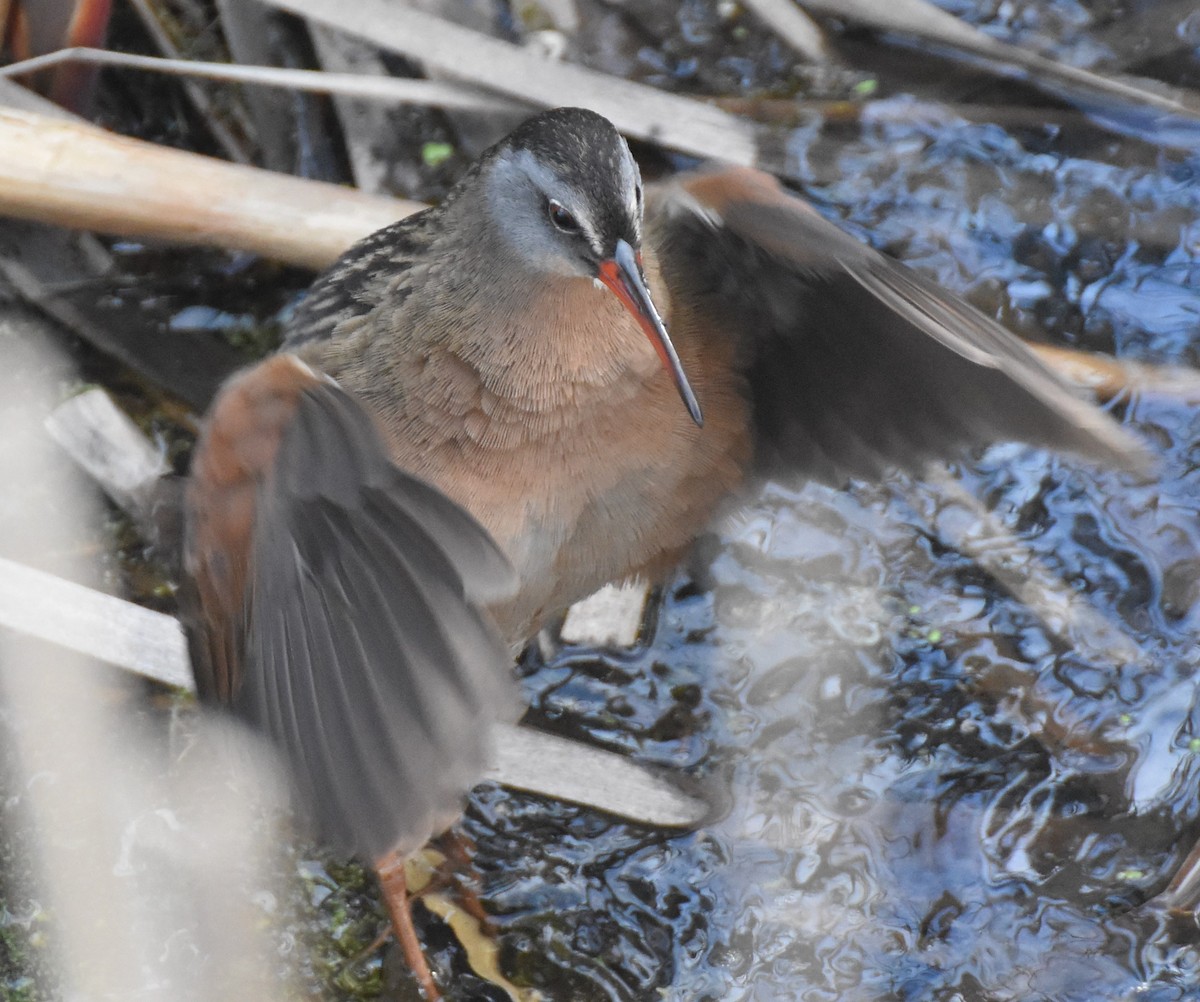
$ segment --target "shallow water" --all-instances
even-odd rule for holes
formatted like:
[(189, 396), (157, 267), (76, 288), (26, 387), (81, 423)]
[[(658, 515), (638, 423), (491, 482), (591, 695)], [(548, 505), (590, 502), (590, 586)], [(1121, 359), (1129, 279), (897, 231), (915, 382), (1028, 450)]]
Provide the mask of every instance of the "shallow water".
[[(1088, 1000), (1200, 998), (1200, 939), (1194, 919), (1171, 919), (1150, 904), (1200, 834), (1197, 672), (1197, 399), (1143, 391), (1113, 407), (1162, 459), (1152, 483), (1006, 444), (945, 472), (841, 491), (775, 485), (725, 528), (703, 580), (675, 579), (645, 649), (617, 658), (568, 650), (524, 679), (537, 716), (650, 762), (679, 766), (707, 778), (723, 805), (720, 819), (698, 832), (672, 838), (491, 789), (476, 794), (465, 828), (478, 845), (487, 906), (496, 914), (509, 966), (557, 999)], [(790, 135), (791, 166), (824, 211), (1029, 336), (1162, 364), (1196, 365), (1200, 309), (1200, 156), (1186, 149), (1159, 149), (1086, 126), (1014, 128), (926, 114), (898, 95), (859, 125), (814, 126)], [(1062, 51), (1081, 52), (1091, 14), (1079, 5), (1008, 5), (991, 14), (1038, 34), (1075, 26)]]
[[(474, 841), (483, 902), (496, 923), (505, 973), (554, 999), (603, 1000), (1158, 1000), (1200, 998), (1200, 934), (1194, 917), (1169, 917), (1149, 904), (1200, 835), (1200, 679), (1195, 641), (1200, 618), (1200, 410), (1195, 397), (1141, 391), (1117, 402), (1113, 411), (1148, 442), (1162, 465), (1150, 483), (1003, 443), (946, 471), (841, 490), (776, 484), (721, 529), (703, 564), (669, 582), (643, 646), (619, 655), (570, 648), (526, 661), (521, 680), (536, 722), (698, 778), (718, 805), (713, 823), (687, 834), (655, 832), (488, 786), (476, 791), (460, 830)], [(1041, 102), (1021, 123), (994, 124), (930, 102), (932, 97), (1001, 105), (1013, 92), (966, 73), (929, 82), (910, 49), (883, 60), (870, 110), (854, 121), (814, 122), (785, 136), (789, 168), (822, 211), (1028, 336), (1159, 364), (1200, 365), (1200, 154), (1186, 144), (1165, 148), (1083, 122), (1071, 110)], [(847, 81), (876, 79), (875, 67), (855, 66), (811, 80), (769, 35), (714, 3), (596, 7), (578, 54), (603, 67), (659, 85), (700, 93), (792, 92), (803, 84), (842, 97)], [(373, 996), (385, 979), (385, 951), (362, 954), (382, 922), (368, 878), (301, 845), (289, 848), (285, 867), (301, 875), (278, 946), (282, 961), (299, 964), (305, 989), (345, 999)], [(1064, 2), (947, 6), (1002, 38), (1044, 44), (1078, 64), (1116, 57), (1103, 6)], [(10, 896), (0, 929), (43, 924), (37, 902)], [(1165, 79), (1195, 79), (1195, 43), (1161, 63)], [(242, 316), (223, 296), (225, 315), (181, 311), (179, 323), (229, 324)], [(1192, 19), (1166, 6), (1186, 39)], [(6, 990), (30, 990), (18, 970)]]

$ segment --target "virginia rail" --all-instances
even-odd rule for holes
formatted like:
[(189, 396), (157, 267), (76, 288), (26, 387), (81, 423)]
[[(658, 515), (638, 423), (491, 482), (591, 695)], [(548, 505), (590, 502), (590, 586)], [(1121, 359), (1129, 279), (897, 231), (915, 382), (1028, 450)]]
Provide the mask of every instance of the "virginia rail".
[[(338, 845), (376, 861), (411, 962), (424, 966), (411, 931), (397, 861), (445, 821), (479, 765), (485, 720), (502, 704), (504, 648), (490, 637), (479, 603), (510, 645), (523, 639), (547, 616), (610, 580), (662, 574), (717, 515), (757, 481), (783, 474), (838, 480), (921, 463), (997, 440), (1020, 439), (1122, 466), (1140, 462), (1139, 446), (1104, 414), (1078, 398), (1007, 331), (927, 281), (845, 235), (759, 172), (725, 168), (684, 176), (645, 193), (631, 151), (608, 121), (580, 108), (537, 115), (480, 157), (442, 204), (375, 233), (350, 250), (313, 287), (289, 326), (282, 354), (234, 378), (213, 408), (195, 458), (189, 497), (190, 636), (200, 692), (233, 705), (283, 747), (303, 803)], [(502, 599), (509, 570), (515, 567), (518, 589)]]

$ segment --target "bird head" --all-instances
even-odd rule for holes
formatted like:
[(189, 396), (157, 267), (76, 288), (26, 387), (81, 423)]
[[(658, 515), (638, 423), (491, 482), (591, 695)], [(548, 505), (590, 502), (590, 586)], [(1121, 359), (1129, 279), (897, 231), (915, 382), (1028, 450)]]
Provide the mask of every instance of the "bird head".
[(641, 251), (643, 189), (639, 169), (624, 139), (607, 119), (583, 108), (560, 108), (540, 114), (525, 122), (481, 159), (479, 169), (488, 211), (507, 248), (528, 271), (550, 276), (590, 279), (611, 292), (637, 322), (652, 344), (697, 426), (703, 424), (702, 413), (644, 279)]

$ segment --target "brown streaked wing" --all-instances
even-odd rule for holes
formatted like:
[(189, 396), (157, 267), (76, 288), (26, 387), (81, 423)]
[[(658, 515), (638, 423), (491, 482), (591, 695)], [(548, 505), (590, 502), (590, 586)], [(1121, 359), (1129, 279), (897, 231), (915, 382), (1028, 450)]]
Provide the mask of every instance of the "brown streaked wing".
[(1000, 325), (926, 279), (855, 240), (788, 193), (771, 177), (750, 169), (730, 168), (695, 173), (674, 181), (659, 192), (649, 229), (676, 309), (695, 311), (687, 326), (710, 326), (739, 341), (737, 354), (754, 415), (758, 469), (767, 476), (796, 471), (836, 484), (851, 476), (874, 477), (889, 466), (917, 470), (931, 458), (953, 458), (966, 449), (1005, 440), (1026, 441), (1127, 468), (1146, 469), (1150, 460), (1138, 441), (1046, 368), (1026, 345)]
[(370, 312), (382, 301), (399, 308), (409, 293), (410, 268), (423, 257), (436, 226), (436, 209), (427, 209), (374, 232), (357, 242), (314, 281), (285, 327), (282, 348), (288, 351), (334, 336), (338, 327)]
[(509, 593), (515, 582), (510, 566), (483, 529), (444, 495), (392, 466), (370, 418), (356, 401), (330, 381), (318, 379), (297, 395), (265, 475), (258, 484), (250, 560), (246, 562), (243, 618), (231, 617), (224, 602), (213, 625), (199, 628), (202, 647), (228, 646), (234, 634), (243, 642), (230, 702), (236, 712), (267, 733), (283, 753), (302, 807), (334, 845), (372, 859), (389, 850), (416, 846), (456, 813), (462, 795), (482, 769), (491, 724), (517, 705), (510, 695), (510, 659), (476, 604)]

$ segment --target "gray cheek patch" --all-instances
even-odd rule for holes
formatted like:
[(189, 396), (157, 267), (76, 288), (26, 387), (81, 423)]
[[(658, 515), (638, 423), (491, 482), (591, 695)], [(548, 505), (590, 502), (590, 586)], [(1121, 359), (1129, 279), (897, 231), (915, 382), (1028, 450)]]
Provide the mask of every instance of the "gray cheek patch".
[[(497, 158), (487, 184), (488, 204), (496, 220), (528, 218), (540, 223), (542, 211), (540, 200), (552, 196), (576, 218), (591, 249), (599, 256), (603, 253), (588, 198), (527, 150), (517, 150)], [(551, 254), (562, 257), (547, 225), (503, 228), (505, 235), (518, 251), (529, 255), (532, 260), (543, 259)]]

